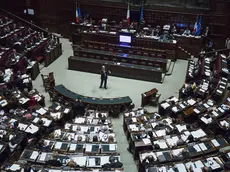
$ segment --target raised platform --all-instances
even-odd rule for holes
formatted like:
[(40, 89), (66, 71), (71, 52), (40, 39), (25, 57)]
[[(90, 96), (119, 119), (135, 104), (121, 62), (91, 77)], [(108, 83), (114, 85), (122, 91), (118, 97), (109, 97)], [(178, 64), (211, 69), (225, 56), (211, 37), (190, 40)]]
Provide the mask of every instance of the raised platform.
[(146, 66), (132, 64), (124, 63), (121, 62), (117, 63), (112, 61), (102, 60), (87, 58), (78, 57), (74, 56), (70, 56), (68, 59), (68, 69), (70, 70), (74, 70), (86, 72), (95, 73), (100, 74), (101, 66), (104, 65), (112, 72), (111, 75), (114, 76), (127, 78), (141, 80), (153, 82), (162, 83), (163, 81), (163, 76), (164, 76), (162, 68)]

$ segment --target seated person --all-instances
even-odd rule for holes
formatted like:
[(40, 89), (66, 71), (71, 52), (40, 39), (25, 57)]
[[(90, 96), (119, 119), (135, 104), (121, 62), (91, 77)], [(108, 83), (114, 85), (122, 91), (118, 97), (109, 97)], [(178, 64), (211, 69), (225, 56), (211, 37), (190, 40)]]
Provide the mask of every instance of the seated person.
[(112, 168), (122, 168), (123, 164), (118, 160), (114, 157), (112, 156), (110, 156), (109, 159), (109, 163), (107, 163), (103, 165), (102, 164), (102, 168), (104, 168), (104, 170), (108, 170)]
[(0, 71), (0, 83), (3, 83), (4, 81), (4, 72)]
[(184, 33), (182, 34), (187, 36), (191, 34), (191, 32), (188, 27), (184, 32)]
[(142, 162), (143, 165), (145, 166), (151, 164), (153, 164), (155, 160), (153, 156), (152, 155), (148, 155), (150, 156), (145, 157)]
[(212, 168), (210, 167), (204, 166), (202, 169), (203, 172), (211, 172), (212, 170)]
[(175, 24), (171, 30), (171, 34), (176, 34), (177, 32), (177, 31)]
[(159, 36), (160, 34), (160, 30), (161, 32), (160, 27), (159, 25), (158, 25), (155, 30), (154, 32), (154, 36)]
[(12, 138), (10, 142), (8, 143), (10, 150), (11, 153), (14, 152), (17, 146), (18, 145), (17, 140), (16, 138)]
[(38, 170), (34, 169), (36, 168), (30, 167), (26, 167), (24, 170), (24, 172), (38, 172)]
[(61, 165), (63, 164), (54, 157), (52, 160), (50, 160), (46, 161), (46, 164), (52, 166), (59, 167), (63, 166)]

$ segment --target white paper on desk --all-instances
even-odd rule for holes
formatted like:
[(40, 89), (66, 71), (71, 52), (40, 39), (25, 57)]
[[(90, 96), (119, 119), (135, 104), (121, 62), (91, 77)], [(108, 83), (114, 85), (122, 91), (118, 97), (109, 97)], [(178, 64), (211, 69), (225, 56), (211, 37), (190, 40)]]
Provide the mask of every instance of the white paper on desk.
[(195, 161), (194, 163), (198, 169), (199, 167), (200, 169), (204, 167), (204, 165), (201, 160), (197, 160), (199, 161)]
[(109, 163), (109, 157), (111, 156), (101, 156), (101, 165), (100, 163), (101, 166), (107, 163)]
[(56, 142), (55, 147), (55, 149), (60, 149), (62, 145), (62, 142)]
[(81, 165), (81, 167), (86, 165), (86, 159), (87, 157), (86, 156), (80, 157), (82, 156), (78, 157), (80, 156), (75, 156), (71, 158), (74, 162), (76, 162), (80, 167)]
[(38, 109), (40, 110), (36, 110), (36, 112), (42, 115), (44, 115), (47, 111), (43, 108)]
[[(77, 125), (72, 125), (72, 131), (77, 131), (78, 127)], [(70, 127), (70, 126), (69, 125), (69, 127)]]
[(194, 111), (195, 113), (199, 114), (201, 112), (199, 110), (195, 108)]
[(29, 79), (25, 79), (24, 78), (23, 83), (29, 83)]
[(150, 144), (151, 144), (151, 143), (150, 139), (146, 138), (141, 140), (143, 141), (145, 145)]
[(39, 118), (37, 117), (31, 122), (36, 123), (39, 121)]
[(224, 92), (222, 91), (218, 89), (217, 88), (217, 93), (222, 94)]
[(207, 135), (206, 134), (202, 129), (201, 129), (197, 129), (199, 130), (193, 131), (191, 133), (194, 138), (201, 138)]
[(25, 132), (33, 134), (37, 132), (39, 129), (38, 127), (32, 124), (30, 125), (29, 125), (25, 131)]
[(176, 113), (177, 112), (180, 110), (175, 106), (172, 108), (172, 111)]
[(116, 149), (116, 144), (109, 144), (109, 150), (111, 151), (115, 151)]
[(182, 130), (187, 130), (187, 129), (186, 125), (176, 125), (177, 128), (179, 132), (184, 131)]
[(55, 119), (60, 119), (61, 117), (61, 112), (54, 113), (52, 112), (50, 113), (51, 117), (53, 117)]
[(91, 172), (99, 172), (99, 169), (95, 169)]
[(189, 99), (187, 102), (192, 106), (197, 102), (192, 99)]
[(28, 77), (28, 75), (26, 74), (24, 74), (20, 77), (23, 79)]
[(212, 118), (208, 118), (208, 119), (204, 117), (201, 117), (201, 120), (206, 124), (208, 124), (212, 122)]
[(222, 113), (224, 113), (224, 110), (220, 107), (217, 109)]
[(30, 99), (22, 97), (22, 98), (19, 99), (19, 102), (22, 104), (24, 104), (30, 100)]
[(88, 161), (88, 165), (89, 167), (93, 167), (97, 165), (96, 164), (95, 158), (89, 158)]
[(178, 100), (178, 98), (174, 97), (170, 99), (172, 100), (171, 101), (177, 102)]
[(220, 115), (215, 111), (213, 109), (212, 114), (216, 117), (218, 117)]
[(91, 152), (92, 150), (92, 144), (86, 144), (86, 147), (85, 152)]
[(137, 118), (132, 118), (132, 122), (136, 123), (137, 122)]
[(58, 106), (54, 109), (58, 111), (61, 107), (59, 104)]
[(229, 159), (230, 157), (230, 152), (226, 154), (228, 155)]
[(221, 85), (220, 86), (221, 89), (225, 89), (225, 87)]
[(207, 149), (207, 148), (204, 143), (200, 143), (199, 145), (202, 151), (206, 151)]
[(171, 105), (169, 103), (165, 102), (166, 103), (162, 103), (161, 106), (165, 109), (169, 107)]
[(183, 110), (185, 107), (181, 102), (179, 105)]
[(184, 164), (180, 163), (182, 164), (176, 164), (175, 166), (178, 170), (178, 172), (187, 172), (187, 170)]
[(221, 145), (216, 141), (218, 140), (215, 139), (211, 140), (211, 141), (215, 147), (219, 147)]
[(41, 161), (45, 161), (45, 160), (47, 153), (43, 153), (45, 152), (41, 153), (39, 160)]
[(77, 118), (75, 118), (74, 121), (74, 123), (80, 123), (78, 124), (83, 123), (84, 123), (86, 119), (81, 117)]
[(1, 106), (4, 107), (9, 103), (5, 100), (2, 100), (0, 103)]
[(158, 137), (161, 137), (166, 135), (166, 130), (162, 129), (164, 130), (158, 130), (155, 132)]
[(28, 125), (20, 123), (19, 122), (18, 128), (23, 131), (28, 127)]
[(177, 155), (181, 154), (181, 152), (185, 149), (183, 148), (179, 148), (181, 149), (176, 149), (172, 150), (172, 154), (175, 156), (179, 156)]
[(87, 126), (81, 126), (81, 131), (85, 133), (88, 132), (89, 127)]
[(42, 122), (43, 120), (43, 125), (47, 127), (49, 127), (52, 122), (53, 121), (46, 118), (41, 118)]
[(39, 153), (38, 151), (33, 151), (33, 152), (30, 157), (30, 159), (34, 160), (38, 157)]
[(151, 124), (151, 125), (153, 129), (158, 125), (156, 124), (158, 123), (154, 122), (152, 123)]
[(198, 146), (200, 145), (195, 145), (193, 146), (196, 151), (197, 152), (201, 152), (202, 151), (200, 147)]
[(69, 150), (70, 151), (75, 151), (77, 146), (77, 144), (71, 144)]
[(16, 164), (13, 164), (10, 168), (9, 170), (14, 171), (20, 170), (21, 169), (20, 165)]
[(168, 148), (168, 147), (165, 141), (163, 140), (158, 140), (160, 141), (155, 141), (154, 144), (158, 144), (159, 145), (161, 149), (164, 149)]
[(205, 108), (209, 108), (210, 106), (208, 104), (204, 103), (203, 106), (204, 104)]
[(71, 109), (66, 108), (64, 111), (65, 114), (68, 114), (70, 110)]
[(221, 121), (220, 122), (221, 126), (225, 126), (224, 125), (228, 127), (229, 127), (229, 123), (225, 120)]

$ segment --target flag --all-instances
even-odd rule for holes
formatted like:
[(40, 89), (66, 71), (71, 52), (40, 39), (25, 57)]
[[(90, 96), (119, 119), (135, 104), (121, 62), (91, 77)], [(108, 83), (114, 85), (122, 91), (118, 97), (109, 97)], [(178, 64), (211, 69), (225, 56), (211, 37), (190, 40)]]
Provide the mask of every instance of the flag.
[(144, 8), (142, 3), (142, 5), (140, 15), (140, 21), (144, 20), (143, 15)]
[(78, 11), (78, 18), (81, 19), (82, 17), (81, 16), (81, 12), (80, 7), (79, 5), (77, 9)]
[(199, 18), (199, 22), (198, 20), (197, 26), (196, 35), (201, 35), (201, 30), (202, 20), (202, 16), (200, 14)]
[(80, 22), (79, 21), (78, 11), (77, 2), (76, 4), (76, 23)]
[(130, 26), (130, 6), (128, 2), (127, 15), (128, 26), (129, 24)]
[(199, 16), (197, 14), (196, 21), (195, 22), (193, 31), (196, 33), (197, 29), (198, 20)]

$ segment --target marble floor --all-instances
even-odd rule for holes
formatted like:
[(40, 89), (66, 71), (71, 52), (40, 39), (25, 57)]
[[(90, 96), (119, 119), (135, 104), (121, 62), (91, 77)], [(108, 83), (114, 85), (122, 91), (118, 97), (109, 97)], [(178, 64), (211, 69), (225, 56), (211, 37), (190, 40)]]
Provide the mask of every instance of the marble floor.
[[(95, 97), (112, 98), (122, 96), (130, 96), (130, 97), (135, 105), (135, 108), (139, 108), (141, 103), (141, 93), (142, 93), (156, 87), (161, 95), (160, 100), (166, 99), (171, 96), (178, 96), (178, 92), (185, 80), (187, 66), (188, 62), (184, 60), (178, 60), (176, 61), (172, 75), (165, 77), (163, 84), (141, 81), (137, 80), (127, 79), (116, 77), (109, 77), (108, 82), (108, 89), (99, 89), (100, 79), (100, 75), (82, 72), (68, 70), (68, 57), (74, 54), (73, 53), (71, 43), (66, 39), (61, 39), (63, 51), (63, 54), (54, 62), (46, 68), (42, 68), (41, 74), (47, 74), (50, 72), (54, 72), (55, 79), (57, 84), (55, 85), (62, 84), (71, 91), (84, 95)], [(125, 172), (137, 172), (136, 166), (131, 154), (127, 151), (128, 143), (122, 127), (123, 122), (123, 118), (121, 116), (120, 118), (112, 120), (114, 130), (116, 134), (116, 138), (118, 143), (118, 151), (121, 156), (121, 162), (123, 163)], [(47, 106), (51, 104), (49, 101), (49, 95), (45, 91), (42, 85), (42, 80), (40, 74), (33, 83), (34, 87), (35, 88), (46, 97), (46, 104)], [(158, 109), (151, 107), (146, 107), (146, 109), (152, 112), (156, 112)]]

